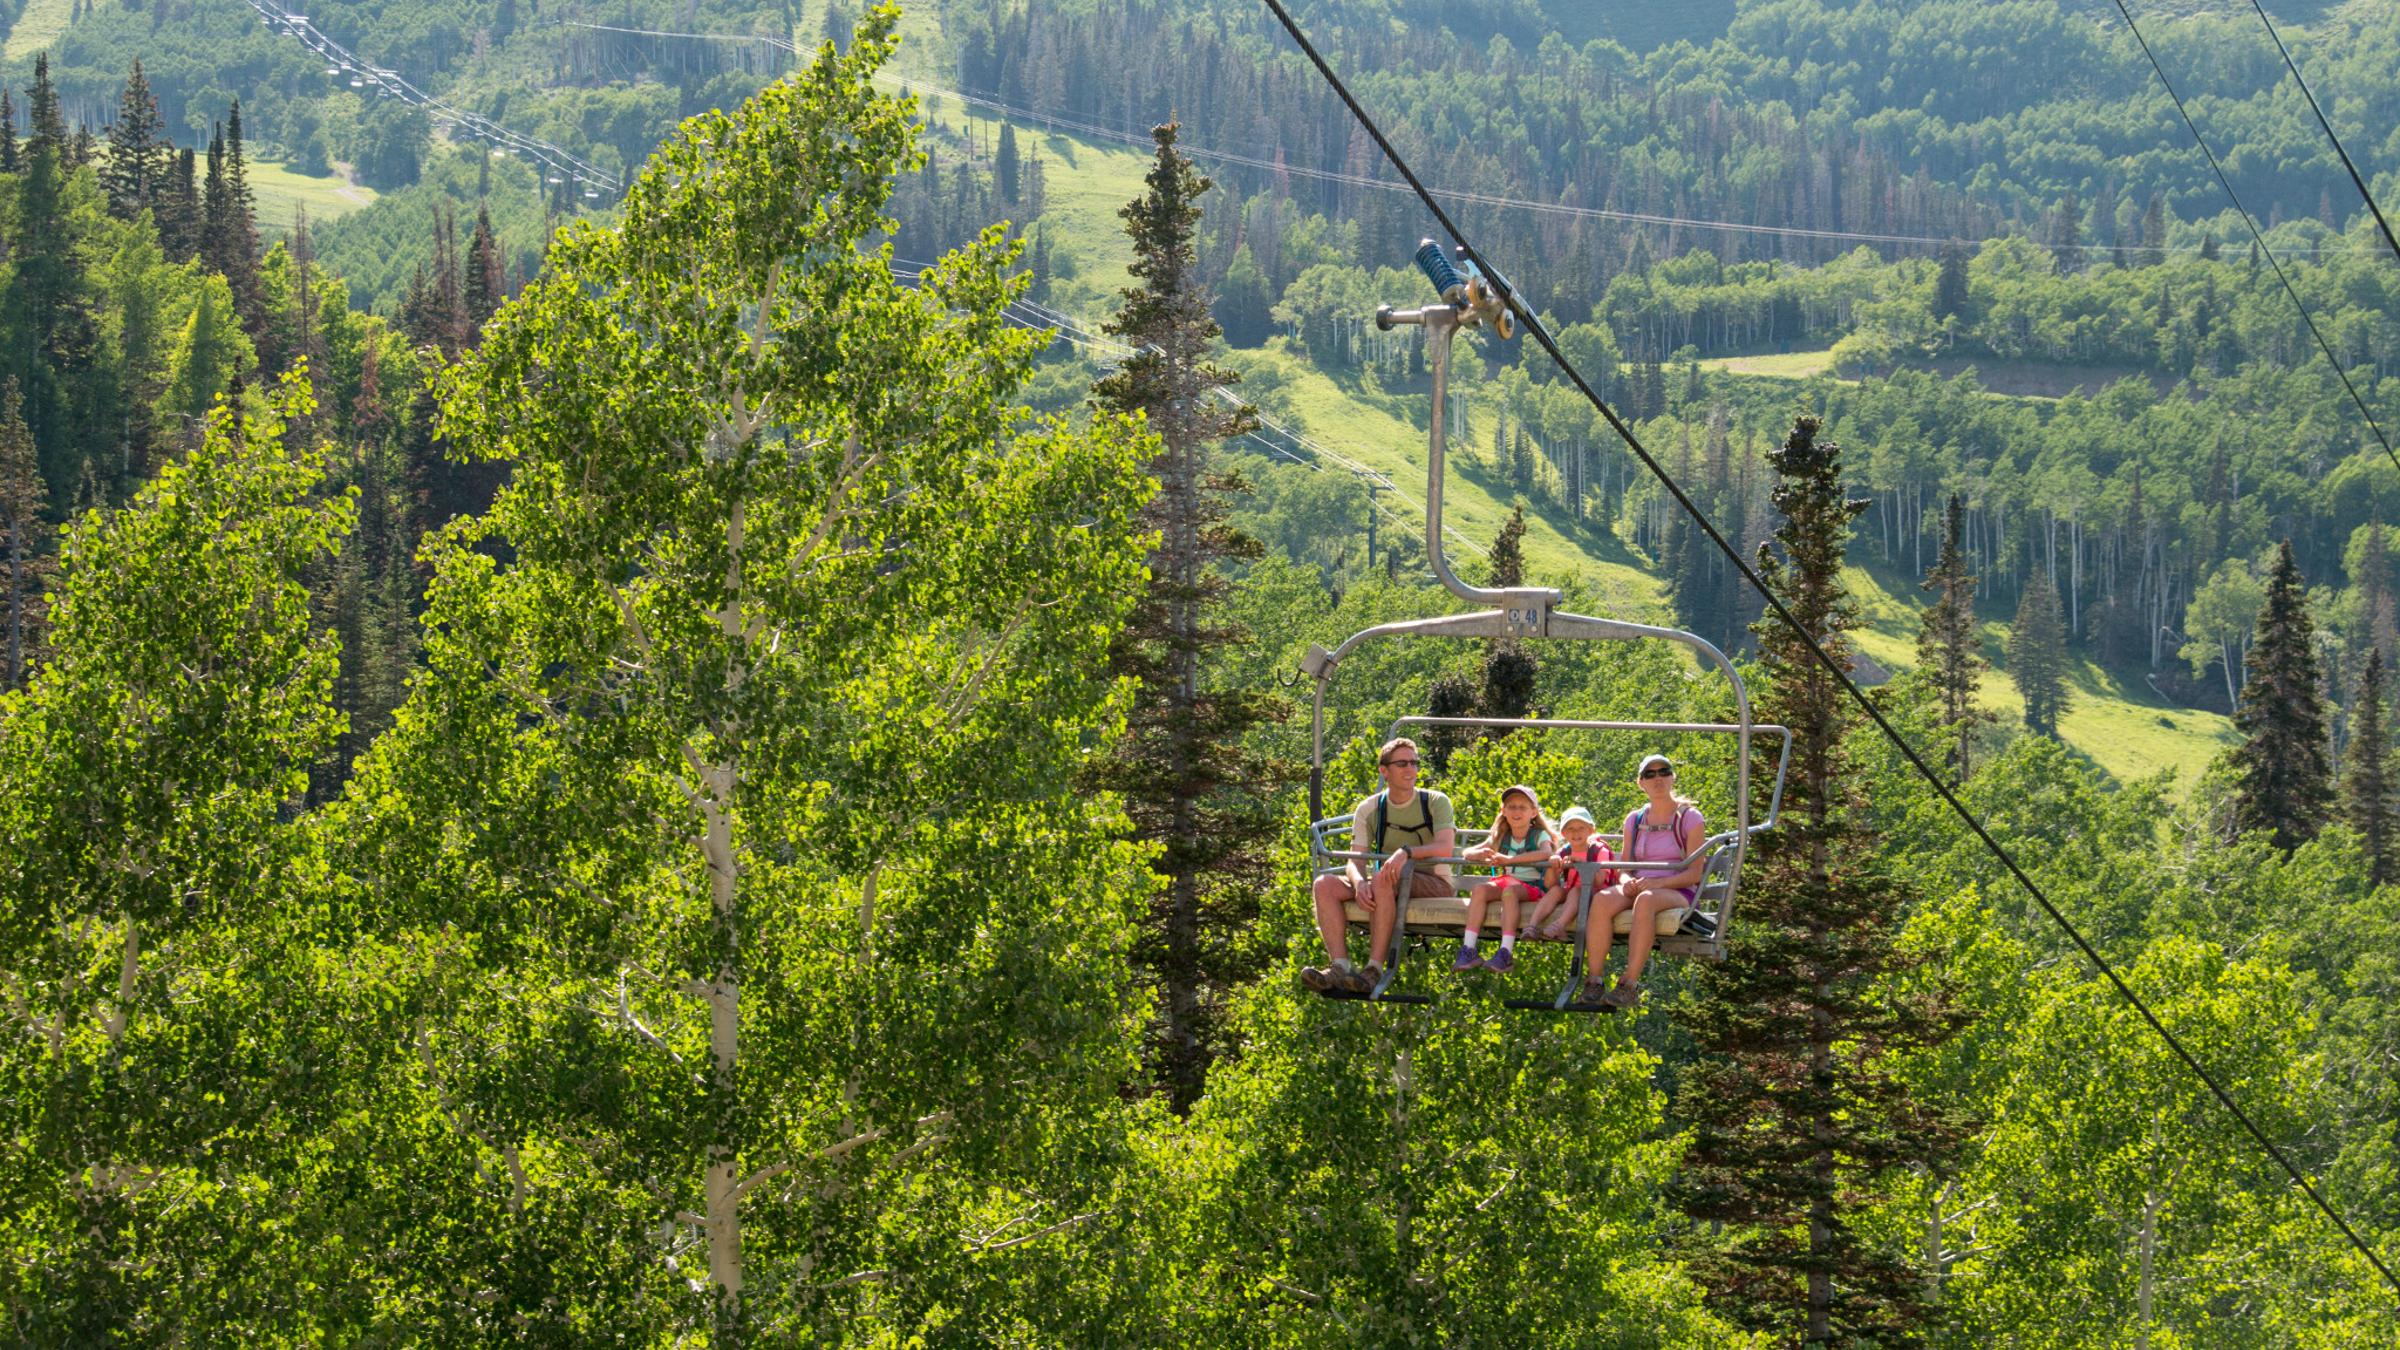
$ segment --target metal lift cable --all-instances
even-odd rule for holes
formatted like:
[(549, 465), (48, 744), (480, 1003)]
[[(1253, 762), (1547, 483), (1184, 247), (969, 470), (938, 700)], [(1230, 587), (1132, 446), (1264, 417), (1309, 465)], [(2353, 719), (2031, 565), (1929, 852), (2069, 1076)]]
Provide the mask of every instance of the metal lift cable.
[(2258, 0), (2252, 0), (2253, 7), (2279, 51), (2287, 68), (2306, 99), (2319, 124), (2329, 139), (2396, 258), (2400, 258), (2400, 240), (2386, 220), (2367, 183), (2330, 124), (2328, 119), (2268, 15)]
[(2141, 34), (2124, 0), (2113, 0), (2130, 31), (2224, 191), (2253, 236), (2257, 248), (2266, 259), (2317, 344), (2394, 467), (2400, 470), (2400, 455), (2369, 408), (2278, 260), (2265, 242), (2257, 222), (2243, 203), (2145, 38)]
[(1843, 688), (1862, 711), (2037, 904), (2223, 1106), (2397, 1293), (2400, 1277), (2395, 1274), (2156, 1015), (1969, 810), (1809, 632), (1681, 488), (1583, 378), (1539, 320), (1464, 235), (1414, 173), (1300, 28), (1281, 0), (1263, 1), (1450, 237), (1495, 282), (1520, 321), (1658, 481)]

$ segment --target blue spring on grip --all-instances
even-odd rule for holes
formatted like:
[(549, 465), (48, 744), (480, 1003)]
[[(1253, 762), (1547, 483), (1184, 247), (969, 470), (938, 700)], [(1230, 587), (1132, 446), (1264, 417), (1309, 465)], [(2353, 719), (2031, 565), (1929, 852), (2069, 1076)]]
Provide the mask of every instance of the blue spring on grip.
[(1448, 297), (1454, 289), (1465, 286), (1464, 279), (1447, 257), (1437, 242), (1429, 238), (1422, 241), (1414, 257), (1417, 266), (1433, 285), (1438, 294)]

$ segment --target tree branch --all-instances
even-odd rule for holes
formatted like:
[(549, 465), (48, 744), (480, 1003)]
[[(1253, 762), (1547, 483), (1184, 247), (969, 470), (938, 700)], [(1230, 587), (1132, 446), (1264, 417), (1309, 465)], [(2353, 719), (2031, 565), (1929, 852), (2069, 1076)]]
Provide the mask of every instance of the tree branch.
[(125, 934), (119, 981), (115, 1006), (100, 1015), (101, 1026), (113, 1048), (119, 1044), (128, 1025), (132, 996), (139, 972), (140, 937), (138, 927), (129, 917), (125, 924)]
[(1015, 1238), (1000, 1242), (968, 1246), (969, 1254), (980, 1254), (1003, 1251), (1032, 1242), (1063, 1230), (1077, 1226), (1100, 1216), (1103, 1211), (1092, 1211), (1069, 1218)]

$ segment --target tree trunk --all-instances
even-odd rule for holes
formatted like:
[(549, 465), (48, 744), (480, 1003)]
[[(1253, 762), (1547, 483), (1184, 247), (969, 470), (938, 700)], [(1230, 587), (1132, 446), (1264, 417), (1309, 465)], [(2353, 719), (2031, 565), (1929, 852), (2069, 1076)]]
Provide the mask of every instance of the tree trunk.
[(2157, 1215), (2161, 1200), (2154, 1192), (2145, 1196), (2139, 1245), (2139, 1271), (2137, 1293), (2137, 1321), (2135, 1331), (2135, 1350), (2150, 1350), (2153, 1319), (2155, 1283), (2154, 1278), (2154, 1264)]
[(738, 1088), (740, 945), (738, 874), (732, 846), (730, 791), (736, 768), (730, 760), (711, 766), (702, 790), (714, 794), (701, 808), (706, 825), (702, 845), (710, 875), (715, 972), (705, 991), (711, 1014), (710, 1127), (705, 1170), (706, 1207), (705, 1224), (711, 1281), (717, 1286), (716, 1327), (720, 1344), (739, 1342), (743, 1280), (737, 1186), (740, 1102)]
[(23, 526), (17, 525), (9, 530), (10, 575), (8, 593), (8, 627), (7, 681), (10, 688), (21, 687), (24, 682), (23, 649), (23, 614), (25, 589), (24, 570)]

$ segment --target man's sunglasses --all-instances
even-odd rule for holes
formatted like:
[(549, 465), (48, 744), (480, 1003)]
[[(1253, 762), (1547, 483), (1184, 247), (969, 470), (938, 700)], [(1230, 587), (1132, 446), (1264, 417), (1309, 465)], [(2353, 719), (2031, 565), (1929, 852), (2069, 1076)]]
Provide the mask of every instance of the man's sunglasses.
[(1379, 762), (1384, 767), (1401, 767), (1414, 768), (1418, 766), (1419, 761), (1415, 759), (1394, 759)]
[(1675, 776), (1673, 768), (1647, 768), (1640, 771), (1639, 778), (1644, 780), (1654, 778), (1671, 778)]

